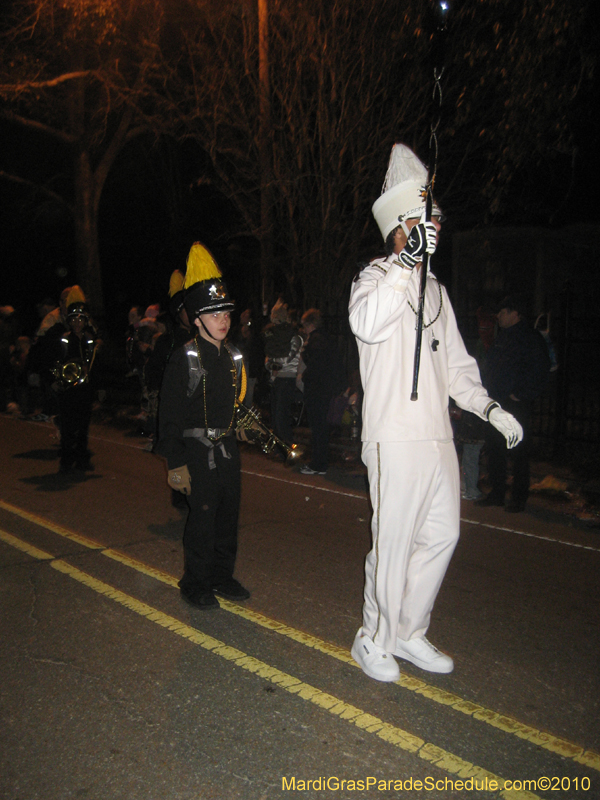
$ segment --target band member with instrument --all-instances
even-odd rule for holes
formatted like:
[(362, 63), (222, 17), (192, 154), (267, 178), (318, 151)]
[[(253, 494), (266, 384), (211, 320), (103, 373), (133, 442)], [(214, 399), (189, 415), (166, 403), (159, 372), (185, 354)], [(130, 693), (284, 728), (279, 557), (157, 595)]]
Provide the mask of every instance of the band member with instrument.
[(349, 308), (351, 328), (357, 340), (364, 393), (362, 443), (362, 458), (367, 467), (373, 511), (372, 526), (373, 548), (366, 558), (363, 621), (352, 646), (352, 655), (367, 675), (379, 681), (396, 681), (400, 674), (394, 655), (431, 672), (447, 673), (453, 670), (453, 660), (426, 640), (431, 612), (459, 535), (460, 479), (449, 414), (449, 397), (453, 397), (458, 406), (489, 422), (505, 436), (509, 449), (522, 439), (522, 429), (513, 416), (502, 410), (483, 388), (476, 361), (466, 351), (445, 289), (431, 273), (426, 285), (422, 331), (423, 335), (418, 399), (413, 403), (411, 390), (420, 276), (424, 253), (434, 254), (443, 217), (434, 202), (430, 222), (424, 221), (427, 170), (411, 150), (403, 145), (394, 145), (382, 195), (373, 205), (373, 214), (384, 239), (387, 257), (374, 259), (359, 273), (352, 287)]
[(184, 573), (179, 583), (182, 599), (199, 609), (208, 610), (220, 607), (216, 594), (233, 601), (247, 600), (251, 594), (233, 577), (237, 548), (241, 477), (239, 456), (235, 433), (238, 402), (243, 399), (244, 375), (241, 352), (226, 342), (234, 306), (213, 255), (202, 245), (196, 242), (191, 248), (187, 262), (184, 303), (194, 334), (190, 341), (172, 352), (165, 370), (159, 398), (158, 439), (155, 452), (167, 458), (169, 486), (187, 496), (189, 511), (183, 537)]
[(58, 405), (58, 422), (60, 433), (60, 473), (65, 474), (74, 470), (87, 471), (93, 470), (88, 449), (88, 436), (93, 398), (91, 376), (99, 342), (92, 324), (88, 306), (83, 292), (79, 286), (72, 286), (66, 300), (66, 326), (59, 323), (48, 330), (44, 338), (44, 347), (54, 380), (52, 386)]

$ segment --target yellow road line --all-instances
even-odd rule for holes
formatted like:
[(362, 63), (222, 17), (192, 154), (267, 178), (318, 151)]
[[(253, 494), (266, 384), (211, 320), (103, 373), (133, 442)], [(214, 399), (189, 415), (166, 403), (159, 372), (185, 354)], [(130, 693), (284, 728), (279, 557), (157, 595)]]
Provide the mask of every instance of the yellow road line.
[[(406, 731), (314, 687), (301, 680), (222, 642), (95, 578), (62, 560), (31, 546), (15, 537), (0, 530), (0, 539), (25, 552), (37, 558), (49, 561), (52, 568), (70, 577), (105, 597), (245, 670), (273, 683), (289, 693), (297, 696), (400, 749), (417, 756), (437, 767), (442, 771), (464, 780), (471, 778), (485, 786), (495, 780), (500, 788), (506, 783), (504, 779)], [(493, 793), (507, 800), (541, 800), (539, 796), (527, 791), (502, 790), (498, 792)]]
[[(539, 730), (515, 719), (466, 700), (441, 688), (433, 686), (413, 676), (401, 674), (398, 684), (403, 688), (467, 715), (474, 719), (554, 753), (600, 772), (600, 754), (563, 739)], [(225, 610), (264, 628), (270, 630), (352, 666), (359, 668), (347, 650), (280, 622), (271, 619), (260, 613), (220, 598), (220, 604)], [(110, 548), (103, 548), (100, 544), (5, 502), (0, 500), (0, 507), (81, 544), (141, 573), (173, 587), (178, 587), (177, 579), (163, 571), (149, 566), (138, 560)]]
[(21, 540), (9, 533), (1, 529), (0, 530), (0, 539), (9, 545), (26, 553), (34, 558), (41, 560), (51, 560), (55, 557)]
[(39, 516), (4, 501), (0, 499), (0, 508), (1, 508), (41, 527), (43, 527), (67, 539), (93, 550), (103, 550), (104, 546), (97, 542)]

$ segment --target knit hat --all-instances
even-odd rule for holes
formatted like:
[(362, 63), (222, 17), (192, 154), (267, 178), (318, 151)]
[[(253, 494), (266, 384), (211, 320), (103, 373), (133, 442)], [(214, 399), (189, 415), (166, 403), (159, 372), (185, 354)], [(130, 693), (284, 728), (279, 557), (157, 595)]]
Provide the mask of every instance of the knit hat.
[(288, 305), (284, 302), (280, 296), (270, 311), (270, 321), (276, 324), (290, 321), (290, 315)]
[(201, 243), (197, 242), (192, 245), (188, 256), (186, 274), (184, 285), (185, 291), (184, 304), (191, 322), (202, 314), (214, 311), (232, 310), (235, 306), (222, 279), (222, 274), (211, 253)]
[[(409, 219), (420, 218), (425, 210), (426, 203), (428, 175), (426, 167), (406, 145), (400, 143), (393, 145), (381, 195), (372, 206), (372, 212), (384, 239), (399, 225)], [(441, 216), (440, 210), (434, 203), (432, 211), (433, 215)]]

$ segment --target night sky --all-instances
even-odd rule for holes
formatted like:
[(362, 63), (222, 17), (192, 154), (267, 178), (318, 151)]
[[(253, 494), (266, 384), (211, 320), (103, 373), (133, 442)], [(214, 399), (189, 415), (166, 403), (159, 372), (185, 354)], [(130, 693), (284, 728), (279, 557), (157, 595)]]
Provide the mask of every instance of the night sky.
[[(100, 209), (100, 254), (102, 262), (108, 325), (123, 328), (128, 308), (134, 303), (145, 305), (165, 300), (172, 270), (183, 267), (191, 242), (201, 240), (211, 248), (226, 275), (232, 294), (245, 305), (257, 286), (258, 243), (250, 237), (231, 237), (232, 230), (242, 227), (231, 204), (208, 185), (195, 185), (205, 170), (201, 155), (187, 147), (178, 152), (179, 206), (173, 215), (173, 188), (164, 182), (165, 170), (160, 167), (161, 151), (131, 146), (120, 155), (105, 186)], [(62, 288), (75, 282), (75, 255), (70, 216), (63, 208), (22, 186), (0, 179), (0, 250), (2, 261), (1, 305), (9, 304), (20, 310), (28, 333), (37, 324), (35, 305), (46, 297), (57, 298)], [(523, 226), (531, 224), (559, 228), (574, 222), (598, 223), (596, 177), (600, 173), (599, 152), (599, 127), (591, 104), (576, 131), (578, 151), (573, 170), (566, 158), (554, 160), (553, 166), (526, 171), (513, 183), (512, 194), (496, 224)], [(60, 162), (60, 153), (54, 149), (49, 154), (43, 141), (3, 122), (0, 126), (0, 142), (7, 171), (14, 165), (24, 177), (47, 174), (47, 185), (62, 190), (61, 178), (48, 171), (48, 162)], [(450, 218), (437, 259), (437, 273), (444, 282), (450, 283), (451, 236), (455, 229)], [(549, 196), (563, 199), (548, 217), (547, 208), (542, 218), (538, 210)], [(515, 214), (513, 208), (529, 207), (533, 210), (529, 218), (520, 211)], [(68, 162), (62, 163), (62, 175), (68, 176)]]

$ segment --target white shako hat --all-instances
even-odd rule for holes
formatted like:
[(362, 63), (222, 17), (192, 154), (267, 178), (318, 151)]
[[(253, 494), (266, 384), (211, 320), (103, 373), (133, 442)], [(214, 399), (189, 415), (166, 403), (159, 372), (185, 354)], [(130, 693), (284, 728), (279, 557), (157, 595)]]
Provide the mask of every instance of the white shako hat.
[[(426, 205), (426, 191), (428, 176), (427, 169), (410, 148), (403, 144), (398, 143), (393, 146), (381, 194), (372, 207), (372, 212), (385, 241), (390, 232), (407, 220), (421, 217)], [(442, 215), (439, 209), (434, 202), (432, 210), (432, 215)]]

